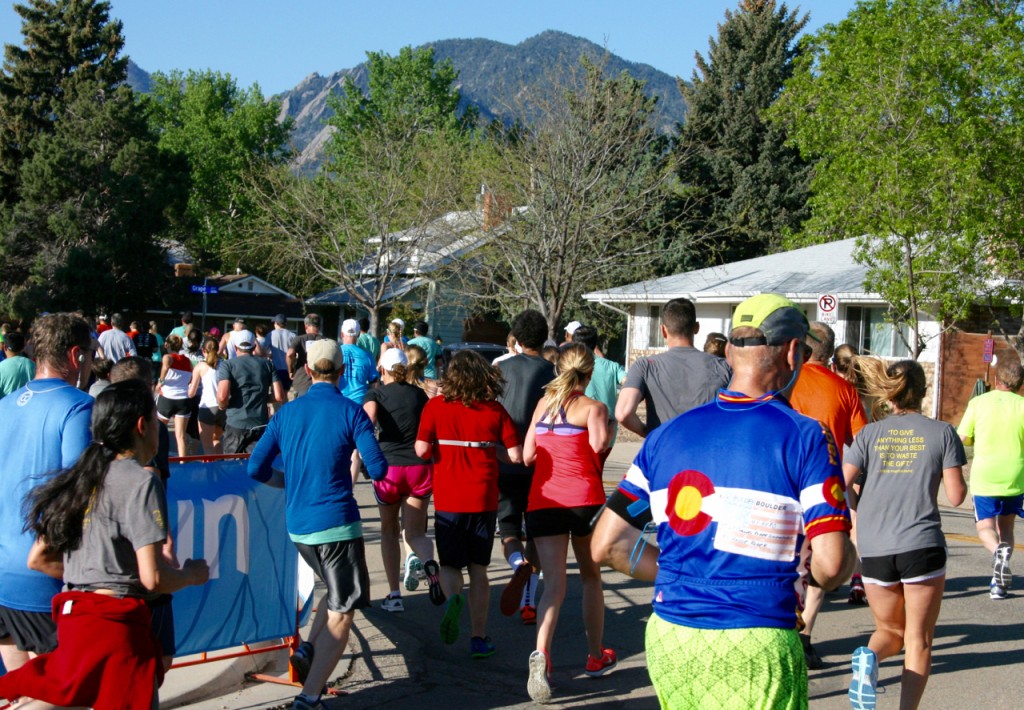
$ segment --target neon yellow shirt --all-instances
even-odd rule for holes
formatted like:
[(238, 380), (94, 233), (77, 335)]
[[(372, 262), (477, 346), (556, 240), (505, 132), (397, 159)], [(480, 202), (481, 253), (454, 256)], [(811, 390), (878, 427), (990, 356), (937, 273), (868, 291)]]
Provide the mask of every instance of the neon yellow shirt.
[(972, 495), (991, 497), (1007, 497), (1024, 494), (1024, 397), (1008, 391), (994, 390), (970, 400), (957, 432), (962, 438), (974, 438), (974, 456), (970, 471), (970, 488)]

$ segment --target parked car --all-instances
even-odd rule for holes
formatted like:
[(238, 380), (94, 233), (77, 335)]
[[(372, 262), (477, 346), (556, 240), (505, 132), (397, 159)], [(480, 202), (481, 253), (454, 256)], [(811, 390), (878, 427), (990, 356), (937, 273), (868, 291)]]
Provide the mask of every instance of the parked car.
[(505, 354), (507, 350), (503, 345), (492, 343), (465, 342), (442, 345), (442, 362), (440, 376), (446, 369), (448, 364), (457, 352), (464, 350), (472, 350), (478, 353), (489, 363), (498, 357)]

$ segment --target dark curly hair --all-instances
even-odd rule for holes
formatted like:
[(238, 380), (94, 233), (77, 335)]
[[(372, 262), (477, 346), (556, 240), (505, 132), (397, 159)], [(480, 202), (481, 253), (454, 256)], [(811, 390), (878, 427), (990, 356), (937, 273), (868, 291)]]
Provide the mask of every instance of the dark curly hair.
[(548, 336), (548, 324), (546, 318), (538, 311), (531, 309), (527, 309), (516, 316), (512, 323), (511, 332), (522, 347), (538, 351), (544, 343)]
[(460, 401), (468, 407), (477, 402), (496, 400), (503, 392), (501, 372), (497, 368), (491, 365), (477, 352), (470, 350), (461, 350), (454, 355), (447, 368), (442, 381), (442, 391), (446, 401)]

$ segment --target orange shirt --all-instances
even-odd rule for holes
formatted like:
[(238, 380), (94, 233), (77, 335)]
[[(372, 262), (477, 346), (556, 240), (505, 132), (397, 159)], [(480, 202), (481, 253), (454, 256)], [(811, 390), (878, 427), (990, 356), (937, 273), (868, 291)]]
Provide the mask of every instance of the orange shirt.
[(860, 398), (855, 388), (848, 382), (825, 367), (815, 362), (809, 362), (804, 364), (797, 382), (790, 397), (790, 403), (797, 411), (821, 422), (831, 431), (841, 454), (843, 446), (852, 442), (853, 438), (867, 422)]

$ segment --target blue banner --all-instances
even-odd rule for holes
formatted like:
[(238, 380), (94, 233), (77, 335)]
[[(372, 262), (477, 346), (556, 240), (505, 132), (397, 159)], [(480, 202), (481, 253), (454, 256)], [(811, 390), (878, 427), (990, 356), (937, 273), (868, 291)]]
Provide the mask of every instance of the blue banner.
[(294, 635), (296, 629), (297, 585), (297, 552), (285, 529), (285, 492), (256, 482), (246, 475), (247, 459), (172, 464), (168, 488), (168, 514), (179, 560), (205, 558), (210, 566), (210, 582), (203, 586), (184, 588), (173, 595), (174, 620), (178, 657)]

